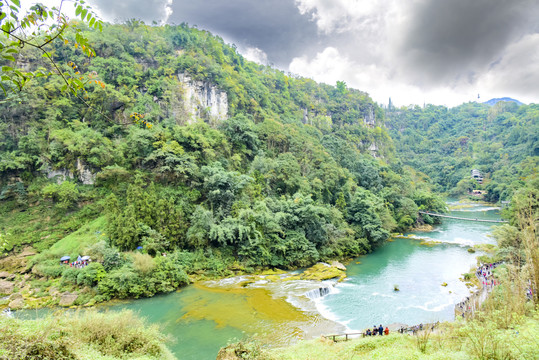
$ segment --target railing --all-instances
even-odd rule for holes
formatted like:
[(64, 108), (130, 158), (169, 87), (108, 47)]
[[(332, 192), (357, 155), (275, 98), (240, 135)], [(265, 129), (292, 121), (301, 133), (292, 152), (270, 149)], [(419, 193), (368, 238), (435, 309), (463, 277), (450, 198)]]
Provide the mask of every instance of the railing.
[(445, 218), (462, 220), (471, 221), (481, 222), (498, 223), (506, 223), (509, 221), (499, 220), (494, 220), (480, 219), (474, 218), (476, 219), (469, 218), (457, 217), (439, 214), (423, 211), (418, 211), (418, 213), (424, 214), (437, 217), (441, 217)]
[(330, 338), (334, 341), (332, 342), (337, 342), (340, 340), (337, 338), (341, 337), (343, 337), (345, 338), (340, 341), (348, 341), (348, 340), (353, 338), (353, 336), (365, 336), (365, 334), (361, 332), (357, 332), (359, 333), (347, 333), (343, 334), (327, 335), (322, 336), (326, 338)]
[[(440, 323), (438, 322), (432, 323), (421, 324), (409, 327), (402, 327), (396, 330), (392, 330), (392, 332), (397, 332), (402, 334), (405, 333), (411, 333), (415, 335), (417, 332), (430, 329), (432, 331)], [(365, 337), (367, 336), (365, 332), (357, 332), (353, 333), (336, 334), (328, 335), (323, 335), (324, 338), (331, 339), (335, 342), (342, 341), (347, 341), (354, 338), (361, 337)]]

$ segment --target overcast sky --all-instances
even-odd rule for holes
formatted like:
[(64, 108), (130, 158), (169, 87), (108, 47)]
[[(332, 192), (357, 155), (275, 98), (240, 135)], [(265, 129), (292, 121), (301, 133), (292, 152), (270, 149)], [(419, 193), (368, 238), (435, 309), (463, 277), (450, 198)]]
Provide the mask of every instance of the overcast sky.
[[(273, 65), (282, 70), (334, 85), (337, 80), (343, 80), (351, 87), (366, 91), (380, 104), (387, 104), (389, 97), (398, 105), (431, 103), (452, 106), (469, 101), (486, 101), (491, 98), (509, 96), (526, 103), (539, 103), (539, 1), (535, 0), (87, 0), (105, 21), (120, 22), (130, 18), (141, 19), (150, 24), (154, 21), (160, 23), (179, 24), (183, 22), (208, 30), (222, 37), (226, 42), (236, 44), (240, 52), (250, 60)], [(58, 2), (50, 0), (43, 3)]]

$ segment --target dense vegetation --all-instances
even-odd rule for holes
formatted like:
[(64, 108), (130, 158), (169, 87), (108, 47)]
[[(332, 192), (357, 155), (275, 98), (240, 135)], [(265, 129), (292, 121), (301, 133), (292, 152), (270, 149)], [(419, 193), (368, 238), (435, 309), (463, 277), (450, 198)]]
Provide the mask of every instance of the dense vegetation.
[[(539, 244), (538, 240), (539, 224), (539, 179), (535, 176), (516, 192), (506, 213), (511, 223), (497, 227), (493, 233), (498, 245), (495, 252), (490, 255), (484, 255), (481, 260), (485, 262), (504, 261), (503, 265), (493, 271), (500, 284), (494, 288), (480, 310), (475, 312), (473, 317), (469, 319), (458, 318), (453, 322), (443, 323), (433, 333), (428, 330), (412, 335), (395, 333), (388, 336), (367, 337), (335, 344), (330, 340), (320, 339), (300, 342), (288, 348), (266, 350), (256, 343), (242, 342), (231, 345), (221, 350), (222, 359), (263, 359), (267, 360), (324, 359), (371, 359), (375, 358), (440, 359), (536, 359), (539, 347), (539, 315), (537, 307), (539, 300), (537, 291), (539, 283)], [(532, 288), (533, 296), (527, 296), (527, 288)]]
[(49, 359), (66, 360), (85, 359), (105, 360), (128, 359), (155, 360), (175, 359), (173, 355), (164, 344), (166, 339), (155, 325), (149, 326), (131, 312), (127, 311), (112, 313), (101, 313), (87, 311), (81, 314), (71, 314), (67, 316), (52, 316), (39, 320), (20, 320), (0, 316), (0, 359), (20, 360), (25, 359)]
[[(53, 60), (72, 75), (92, 76), (96, 81), (86, 83), (81, 98), (61, 91), (65, 85), (61, 78), (35, 78), (20, 92), (0, 98), (0, 269), (30, 305), (57, 304), (60, 291), (78, 291), (77, 306), (108, 299), (138, 297), (169, 291), (189, 282), (189, 276), (225, 276), (262, 267), (290, 268), (307, 266), (324, 259), (350, 257), (371, 251), (394, 231), (403, 231), (419, 221), (433, 222), (429, 217), (418, 218), (417, 209), (444, 211), (444, 203), (430, 192), (423, 174), (401, 164), (385, 127), (384, 112), (363, 92), (347, 88), (342, 81), (335, 88), (249, 62), (219, 38), (186, 25), (151, 27), (135, 20), (123, 25), (104, 25), (103, 33), (88, 29), (85, 34), (98, 56), (89, 60), (76, 46), (52, 43)], [(397, 335), (360, 341), (341, 347), (309, 342), (287, 351), (266, 352), (255, 347), (241, 349), (244, 358), (341, 358), (346, 357), (481, 358), (531, 358), (536, 354), (539, 265), (537, 222), (539, 208), (537, 107), (500, 103), (493, 107), (469, 103), (453, 109), (438, 107), (388, 109), (388, 123), (395, 132), (396, 147), (408, 164), (430, 175), (438, 189), (462, 194), (477, 186), (468, 178), (471, 167), (483, 171), (489, 200), (513, 199), (505, 214), (511, 222), (494, 231), (499, 247), (493, 259), (507, 262), (495, 272), (502, 283), (474, 320), (445, 326), (444, 333), (415, 339)], [(0, 318), (0, 358), (171, 358), (155, 328), (148, 328), (130, 313), (106, 314), (87, 313), (79, 317), (52, 318), (34, 322)], [(195, 120), (183, 108), (184, 91), (178, 74), (187, 74), (197, 81), (214, 85), (228, 93), (228, 119), (218, 122), (207, 110)], [(36, 49), (21, 49), (17, 63), (29, 69), (51, 66), (38, 57)], [(90, 255), (94, 261), (82, 270), (59, 264), (59, 257), (65, 255)], [(39, 253), (31, 258), (16, 256), (30, 246)], [(535, 297), (528, 301), (523, 290), (531, 283)], [(93, 176), (93, 184), (82, 184), (88, 170)], [(67, 44), (73, 44), (77, 34), (66, 32)]]
[[(67, 71), (98, 79), (85, 84), (85, 93), (77, 97), (61, 91), (65, 85), (61, 77), (36, 78), (15, 95), (8, 94), (0, 103), (1, 252), (5, 255), (16, 253), (29, 244), (40, 253), (21, 269), (37, 275), (35, 296), (46, 296), (43, 290), (54, 285), (64, 291), (82, 287), (90, 289), (77, 300), (77, 304), (114, 297), (140, 297), (168, 291), (188, 282), (188, 275), (225, 276), (237, 271), (251, 271), (258, 266), (288, 268), (308, 266), (324, 259), (351, 257), (371, 251), (394, 231), (403, 231), (418, 222), (417, 209), (444, 210), (444, 203), (430, 192), (421, 175), (401, 165), (383, 123), (385, 115), (364, 92), (350, 89), (341, 81), (335, 88), (248, 61), (218, 37), (185, 25), (153, 27), (131, 20), (125, 25), (105, 24), (102, 33), (90, 28), (84, 34), (98, 56), (89, 58), (75, 46), (74, 34), (64, 33), (65, 43), (53, 43), (52, 58)], [(194, 119), (184, 105), (186, 91), (178, 75), (187, 73), (192, 79), (227, 92), (229, 118), (217, 121), (209, 109)], [(57, 261), (63, 255), (90, 255), (96, 262), (83, 269), (66, 268)], [(39, 59), (34, 49), (21, 49), (19, 62), (30, 68), (51, 65)], [(434, 222), (428, 216), (419, 221)]]
[[(463, 195), (474, 189), (488, 191), (484, 199), (491, 202), (510, 199), (515, 190), (523, 186), (530, 175), (536, 174), (539, 162), (539, 104), (523, 105), (501, 101), (492, 106), (486, 104), (468, 103), (449, 109), (444, 106), (428, 105), (422, 108), (418, 106), (397, 109), (390, 106), (386, 111), (388, 127), (397, 147), (397, 151), (406, 164), (428, 175), (436, 186), (436, 190), (449, 192), (455, 195)], [(485, 178), (482, 186), (470, 178), (471, 169), (479, 169)]]

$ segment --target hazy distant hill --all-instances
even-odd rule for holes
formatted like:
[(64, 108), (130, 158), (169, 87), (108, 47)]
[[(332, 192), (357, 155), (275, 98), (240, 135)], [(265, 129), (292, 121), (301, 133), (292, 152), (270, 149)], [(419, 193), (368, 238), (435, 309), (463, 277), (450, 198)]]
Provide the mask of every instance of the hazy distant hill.
[(524, 104), (519, 101), (518, 100), (507, 97), (502, 97), (504, 98), (494, 98), (489, 100), (483, 103), (492, 106), (501, 101), (509, 102), (513, 102), (518, 104), (519, 106)]

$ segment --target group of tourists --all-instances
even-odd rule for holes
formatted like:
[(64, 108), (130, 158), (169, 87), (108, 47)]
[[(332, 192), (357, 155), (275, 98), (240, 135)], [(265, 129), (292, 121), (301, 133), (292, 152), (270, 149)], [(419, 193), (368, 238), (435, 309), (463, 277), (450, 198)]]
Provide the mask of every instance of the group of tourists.
[(70, 263), (70, 267), (72, 267), (76, 268), (81, 269), (87, 266), (90, 260), (78, 260)]
[(439, 321), (435, 323), (426, 324), (424, 325), (423, 323), (406, 328), (405, 327), (401, 327), (398, 331), (400, 333), (413, 333), (414, 335), (419, 331), (427, 330), (428, 331), (434, 331), (434, 329), (439, 323)]
[(479, 267), (477, 268), (476, 275), (479, 280), (484, 288), (488, 290), (490, 290), (496, 285), (498, 285), (497, 281), (493, 276), (492, 270), (497, 267), (500, 263), (491, 263), (487, 264), (483, 264)]
[(533, 292), (531, 284), (531, 280), (528, 280), (528, 285), (526, 291), (526, 296), (528, 300), (532, 300), (533, 298)]
[(65, 265), (68, 265), (73, 268), (81, 269), (86, 267), (91, 261), (90, 257), (88, 256), (78, 256), (77, 260), (72, 262), (69, 261), (69, 256), (66, 256), (61, 259), (61, 263)]
[(375, 324), (373, 327), (372, 332), (371, 329), (367, 329), (365, 333), (364, 332), (364, 336), (372, 336), (381, 335), (379, 336), (385, 335), (389, 335), (389, 331), (388, 327), (385, 327), (385, 328), (380, 324), (378, 328)]
[(477, 269), (475, 274), (481, 285), (482, 289), (467, 297), (462, 301), (454, 306), (456, 314), (461, 316), (464, 318), (468, 315), (473, 313), (479, 306), (486, 296), (484, 292), (488, 292), (492, 290), (494, 286), (499, 285), (499, 281), (494, 278), (493, 271), (502, 262), (497, 262), (495, 263), (481, 264)]

